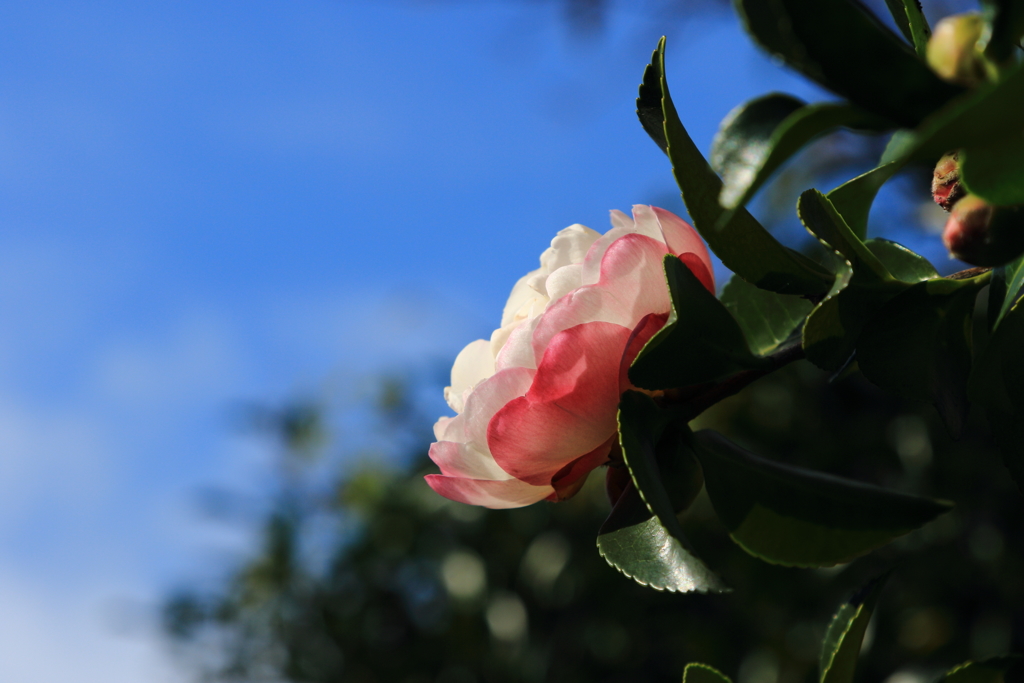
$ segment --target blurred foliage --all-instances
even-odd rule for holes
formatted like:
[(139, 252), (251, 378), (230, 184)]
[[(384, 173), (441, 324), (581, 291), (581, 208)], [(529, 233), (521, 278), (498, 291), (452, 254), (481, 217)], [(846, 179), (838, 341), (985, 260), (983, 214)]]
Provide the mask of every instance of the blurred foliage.
[[(803, 361), (760, 381), (706, 414), (699, 421), (771, 458), (905, 491), (956, 501), (955, 511), (854, 563), (832, 570), (802, 570), (768, 565), (748, 555), (730, 541), (703, 493), (682, 523), (699, 554), (734, 590), (727, 595), (665, 594), (635, 584), (605, 564), (594, 547), (594, 535), (609, 510), (599, 470), (578, 496), (567, 502), (497, 512), (450, 502), (431, 492), (420, 476), (431, 469), (423, 453), (430, 436), (400, 382), (386, 382), (378, 405), (388, 439), (420, 437), (406, 470), (368, 463), (325, 484), (321, 467), (284, 483), (263, 521), (259, 551), (212, 592), (183, 591), (166, 602), (164, 614), (167, 634), (205, 680), (464, 682), (678, 681), (688, 661), (708, 662), (740, 683), (793, 683), (814, 680), (819, 643), (832, 612), (863, 581), (895, 567), (876, 612), (859, 673), (864, 680), (883, 680), (898, 670), (922, 682), (965, 660), (1024, 650), (1024, 504), (979, 424), (972, 420), (962, 441), (951, 442), (931, 408), (890, 398), (856, 376), (829, 385), (825, 374)], [(283, 439), (282, 458), (293, 463), (309, 463), (302, 440)], [(280, 419), (277, 434), (287, 436), (289, 422)]]

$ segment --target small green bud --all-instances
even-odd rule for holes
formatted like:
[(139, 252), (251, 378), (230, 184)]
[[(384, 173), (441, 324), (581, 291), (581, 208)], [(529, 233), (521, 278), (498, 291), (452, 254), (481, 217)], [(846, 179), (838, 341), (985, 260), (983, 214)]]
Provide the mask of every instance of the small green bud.
[(955, 203), (964, 196), (965, 191), (960, 180), (960, 171), (958, 159), (958, 152), (952, 152), (943, 156), (936, 165), (931, 186), (933, 198), (938, 205), (946, 211), (950, 211)]
[(977, 45), (985, 30), (985, 23), (980, 14), (973, 12), (945, 17), (939, 22), (927, 44), (926, 58), (929, 65), (942, 79), (968, 86), (976, 85), (985, 79), (986, 73), (984, 58)]

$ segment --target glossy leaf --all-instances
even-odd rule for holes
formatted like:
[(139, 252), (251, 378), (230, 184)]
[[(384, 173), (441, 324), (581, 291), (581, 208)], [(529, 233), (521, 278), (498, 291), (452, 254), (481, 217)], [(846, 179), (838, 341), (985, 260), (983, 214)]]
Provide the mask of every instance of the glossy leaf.
[(950, 149), (983, 146), (1007, 137), (1020, 130), (1021, 124), (1020, 112), (1024, 110), (1024, 61), (1007, 71), (998, 82), (982, 84), (967, 94), (953, 101), (929, 118), (916, 131), (897, 131), (884, 152), (880, 165), (893, 161), (905, 162), (915, 160), (933, 162)]
[(798, 200), (797, 211), (800, 220), (811, 233), (846, 259), (855, 272), (865, 278), (882, 282), (892, 281), (893, 278), (878, 258), (851, 229), (829, 199), (819, 191), (812, 189), (802, 193)]
[(918, 56), (925, 59), (927, 43), (931, 32), (921, 7), (919, 0), (886, 0), (887, 5), (899, 29), (914, 48)]
[(672, 310), (664, 327), (650, 339), (638, 355), (629, 371), (629, 379), (635, 386), (650, 390), (661, 390), (688, 386), (716, 380), (745, 369), (767, 369), (771, 361), (756, 356), (749, 350), (740, 326), (722, 303), (716, 299), (678, 258), (668, 254), (663, 262), (672, 302)]
[(683, 677), (683, 683), (732, 683), (730, 679), (718, 670), (708, 665), (700, 663), (690, 663), (685, 667)]
[(714, 508), (735, 542), (751, 554), (770, 562), (789, 566), (818, 567), (845, 563), (919, 527), (950, 508), (948, 503), (896, 493), (869, 485), (763, 459), (739, 447), (715, 432), (705, 430), (693, 435), (693, 445), (704, 471), (706, 489)]
[[(673, 167), (673, 172), (688, 212), (696, 228), (712, 250), (728, 268), (760, 287), (781, 293), (802, 294), (825, 294), (833, 277), (826, 270), (798, 252), (783, 246), (772, 236), (744, 209), (738, 209), (725, 225), (716, 227), (724, 211), (717, 201), (723, 182), (712, 169), (691, 139), (680, 121), (669, 92), (664, 71), (664, 37), (645, 72), (637, 104), (641, 122), (655, 141), (666, 150)], [(658, 132), (655, 100), (661, 103), (661, 133)]]
[(740, 326), (749, 348), (756, 355), (767, 355), (790, 337), (800, 326), (813, 307), (810, 301), (801, 297), (777, 294), (756, 287), (737, 276), (733, 276), (723, 289), (720, 300)]
[(865, 242), (866, 246), (882, 263), (894, 278), (904, 283), (915, 283), (940, 277), (938, 273), (932, 264), (921, 255), (895, 242), (880, 238), (875, 238)]
[(857, 345), (857, 362), (862, 373), (876, 385), (899, 396), (933, 402), (953, 438), (960, 438), (968, 410), (967, 383), (971, 367), (971, 344), (970, 337), (974, 302), (979, 291), (987, 282), (988, 276), (967, 280), (937, 279), (918, 283), (887, 302), (864, 327)]
[(1015, 260), (996, 270), (998, 278), (994, 277), (992, 286), (994, 298), (990, 299), (990, 315), (991, 327), (995, 328), (1007, 313), (1021, 298), (1024, 285), (1024, 256), (1020, 256)]
[(1024, 33), (1024, 4), (1016, 0), (981, 0), (985, 10), (986, 18), (991, 26), (991, 35), (985, 49), (985, 55), (991, 59), (1000, 63), (1008, 61), (1013, 55)]
[(984, 146), (973, 147), (962, 150), (959, 157), (961, 174), (961, 179), (968, 191), (981, 197), (993, 205), (1006, 206), (1024, 203), (1024, 128), (1009, 137)]
[(864, 636), (887, 576), (884, 575), (867, 583), (857, 591), (844, 603), (833, 617), (827, 629), (823, 642), (819, 665), (820, 683), (852, 683)]
[[(732, 209), (745, 204), (778, 167), (816, 137), (840, 127), (884, 127), (884, 123), (849, 104), (823, 104), (807, 105), (798, 99), (784, 94), (774, 93), (750, 101), (734, 109), (723, 121), (712, 145), (711, 166), (720, 174), (723, 184), (718, 201), (725, 209)], [(727, 220), (730, 213), (719, 220)]]
[(867, 11), (860, 3), (848, 0), (734, 0), (746, 28), (760, 45), (793, 68), (867, 111), (880, 115), (904, 127), (913, 127), (964, 90), (939, 79), (911, 49)]
[(879, 190), (900, 168), (900, 163), (890, 162), (854, 178), (833, 190), (826, 195), (854, 233), (862, 240), (866, 238), (870, 209)]
[(669, 424), (668, 418), (647, 395), (628, 390), (622, 397), (619, 412), (619, 436), (624, 458), (633, 481), (621, 496), (599, 533), (598, 544), (601, 553), (610, 564), (640, 583), (659, 589), (679, 592), (700, 591), (724, 591), (727, 587), (691, 552), (675, 513), (689, 506), (700, 490), (703, 483), (698, 465), (689, 449), (677, 438), (662, 439)]
[(1017, 683), (1024, 679), (1024, 658), (1018, 655), (1013, 655), (988, 659), (978, 662), (967, 662), (956, 667), (945, 674), (937, 683)]

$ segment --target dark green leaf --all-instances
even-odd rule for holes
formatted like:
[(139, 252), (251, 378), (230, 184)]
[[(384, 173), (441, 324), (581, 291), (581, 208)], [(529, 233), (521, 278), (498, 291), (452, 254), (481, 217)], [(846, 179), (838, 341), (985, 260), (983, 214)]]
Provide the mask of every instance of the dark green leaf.
[(771, 352), (794, 333), (812, 309), (812, 304), (806, 299), (796, 296), (776, 294), (756, 287), (737, 276), (733, 276), (723, 289), (720, 300), (740, 326), (748, 346), (753, 353), (762, 356)]
[(668, 147), (666, 142), (662, 98), (662, 74), (659, 57), (664, 45), (663, 37), (658, 48), (654, 53), (652, 60), (645, 69), (636, 104), (637, 108), (636, 112), (643, 128), (663, 152), (667, 153)]
[(1016, 0), (982, 0), (985, 10), (986, 18), (991, 26), (991, 35), (985, 49), (985, 55), (998, 63), (1004, 63), (1010, 60), (1017, 48), (1024, 33), (1024, 4)]
[(1021, 129), (1020, 111), (1024, 111), (1024, 61), (1006, 72), (998, 82), (982, 84), (962, 97), (958, 98), (929, 118), (915, 131), (897, 131), (880, 160), (882, 165), (892, 161), (904, 162), (914, 160), (936, 161), (942, 154), (954, 149), (986, 145), (1012, 135)]
[(1024, 345), (1024, 304), (1018, 303), (1005, 314), (992, 334), (986, 347), (976, 359), (969, 381), (968, 388), (970, 400), (985, 407), (990, 426), (1002, 453), (1005, 464), (1020, 488), (1024, 493), (1024, 354), (1020, 353)]
[(931, 34), (927, 21), (923, 14), (919, 0), (886, 0), (887, 5), (899, 29), (914, 48), (918, 56), (923, 59), (925, 58), (927, 42)]
[(840, 608), (834, 616), (827, 629), (823, 641), (819, 667), (821, 683), (852, 683), (864, 636), (880, 594), (888, 575), (884, 575), (869, 582), (858, 590)]
[(968, 408), (967, 383), (971, 367), (971, 347), (970, 336), (974, 301), (981, 287), (987, 283), (988, 276), (967, 280), (934, 279), (916, 284), (887, 302), (864, 327), (857, 345), (857, 361), (862, 374), (878, 386), (903, 397), (928, 401), (934, 404), (952, 436), (958, 439), (962, 432)]
[(937, 683), (1018, 683), (1024, 679), (1024, 658), (1018, 655), (1012, 655), (984, 660), (980, 662), (967, 662), (956, 667), (945, 674)]
[[(646, 72), (638, 103), (642, 122), (649, 132), (657, 127), (651, 102), (660, 98), (662, 110), (663, 139), (685, 204), (696, 229), (728, 268), (760, 287), (781, 293), (802, 294), (824, 294), (833, 278), (827, 271), (803, 255), (782, 245), (773, 237), (744, 209), (737, 210), (727, 224), (715, 229), (723, 210), (717, 201), (723, 183), (708, 164), (683, 127), (671, 99), (664, 73), (664, 39), (663, 37)], [(651, 133), (657, 143), (660, 137)]]
[(854, 233), (862, 240), (866, 238), (869, 213), (874, 200), (881, 186), (899, 170), (900, 164), (893, 161), (856, 177), (831, 191), (826, 195)]
[(672, 303), (672, 310), (664, 327), (652, 337), (638, 355), (629, 371), (630, 382), (643, 389), (658, 390), (688, 386), (713, 381), (745, 369), (768, 368), (771, 361), (753, 355), (749, 349), (740, 326), (721, 302), (714, 297), (676, 256), (667, 255), (663, 261)]
[(880, 282), (890, 282), (894, 279), (878, 258), (851, 229), (827, 197), (817, 190), (811, 189), (802, 193), (798, 200), (797, 211), (800, 220), (811, 233), (847, 260), (855, 273), (862, 274), (864, 278)]
[(1020, 256), (1015, 260), (995, 270), (996, 277), (994, 277), (992, 286), (994, 299), (990, 299), (990, 314), (991, 327), (994, 329), (1006, 314), (1020, 299), (1024, 285), (1024, 256)]
[(899, 244), (882, 238), (876, 238), (864, 242), (870, 251), (876, 255), (892, 276), (901, 282), (910, 283), (915, 283), (940, 277), (938, 273), (930, 262), (922, 256)]
[[(849, 104), (824, 104), (806, 105), (800, 100), (784, 94), (773, 93), (738, 106), (723, 121), (712, 145), (711, 165), (720, 175), (724, 184), (718, 199), (723, 208), (732, 209), (745, 204), (778, 167), (814, 138), (842, 126), (857, 127), (875, 126), (882, 127), (884, 123)], [(719, 220), (727, 221), (731, 212)]]
[(700, 663), (690, 663), (685, 667), (683, 677), (683, 683), (732, 683), (729, 678), (716, 669), (708, 665)]
[(864, 109), (906, 127), (913, 127), (964, 90), (941, 80), (894, 34), (886, 28), (859, 3), (851, 0), (734, 0), (747, 29), (760, 45), (793, 68)]
[(704, 472), (706, 488), (714, 508), (735, 542), (751, 554), (770, 562), (790, 566), (817, 567), (845, 563), (919, 527), (950, 508), (950, 504), (888, 491), (872, 486), (766, 460), (740, 448), (715, 432), (704, 430), (694, 435), (693, 443)]
[(1009, 137), (984, 146), (971, 147), (961, 151), (959, 156), (961, 175), (961, 179), (968, 191), (981, 197), (993, 205), (1006, 206), (1024, 203), (1024, 129)]
[[(689, 506), (703, 485), (700, 469), (691, 452), (671, 430), (668, 415), (659, 409), (649, 396), (628, 390), (622, 397), (619, 412), (619, 439), (632, 482), (620, 498), (599, 533), (598, 544), (601, 553), (610, 564), (640, 583), (661, 590), (684, 592), (725, 591), (725, 585), (691, 552), (675, 513)], [(665, 439), (666, 427), (670, 433)]]

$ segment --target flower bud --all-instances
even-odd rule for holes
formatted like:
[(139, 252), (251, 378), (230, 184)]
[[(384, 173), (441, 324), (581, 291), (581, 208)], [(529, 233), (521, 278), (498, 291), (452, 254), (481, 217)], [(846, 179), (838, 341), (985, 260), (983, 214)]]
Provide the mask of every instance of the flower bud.
[(957, 152), (952, 152), (943, 156), (936, 165), (934, 172), (931, 189), (934, 201), (946, 211), (950, 211), (955, 203), (965, 194), (960, 178), (960, 172)]
[(984, 21), (979, 13), (971, 13), (948, 16), (939, 22), (927, 44), (926, 57), (928, 63), (938, 76), (946, 80), (968, 86), (974, 85), (984, 80), (986, 75), (984, 59), (977, 45), (985, 29)]
[(967, 194), (954, 205), (943, 232), (943, 241), (952, 256), (975, 266), (995, 267), (1011, 261), (1024, 251), (1024, 209), (1020, 207), (995, 207), (976, 195)]

